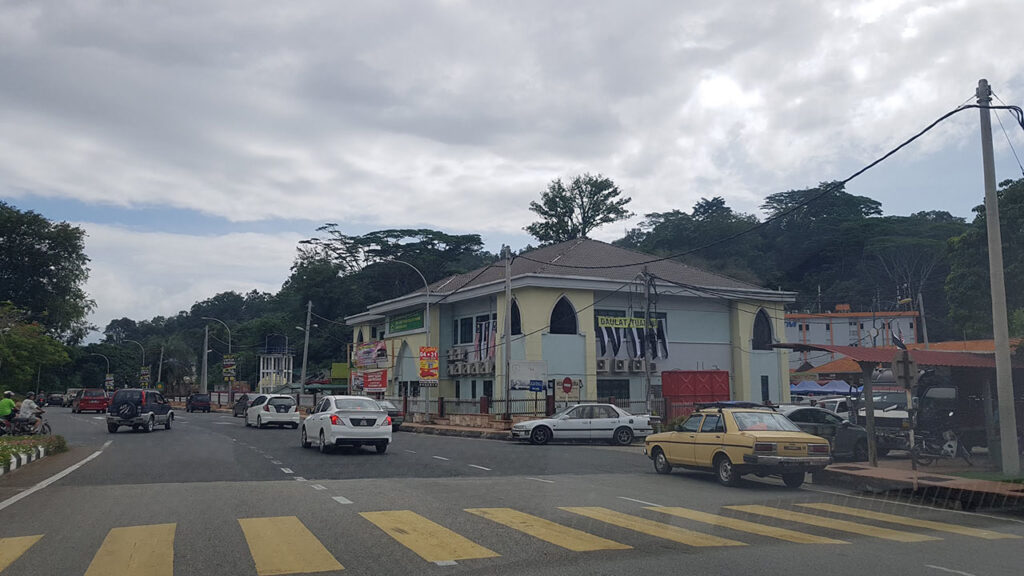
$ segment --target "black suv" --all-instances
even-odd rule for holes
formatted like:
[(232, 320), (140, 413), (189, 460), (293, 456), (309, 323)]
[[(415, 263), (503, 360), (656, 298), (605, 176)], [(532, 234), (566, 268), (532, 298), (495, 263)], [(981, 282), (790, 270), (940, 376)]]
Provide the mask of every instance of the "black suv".
[(158, 391), (145, 389), (121, 389), (116, 391), (111, 401), (106, 418), (109, 433), (115, 433), (120, 426), (129, 426), (134, 430), (143, 430), (150, 433), (158, 424), (162, 424), (167, 430), (171, 429), (174, 413), (170, 405)]

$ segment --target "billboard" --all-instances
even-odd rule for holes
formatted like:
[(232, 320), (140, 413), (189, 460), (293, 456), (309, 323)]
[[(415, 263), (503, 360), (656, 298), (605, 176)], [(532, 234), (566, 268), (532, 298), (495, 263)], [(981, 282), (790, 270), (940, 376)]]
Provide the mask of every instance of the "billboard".
[(383, 370), (369, 371), (361, 373), (362, 379), (362, 383), (363, 389), (367, 392), (385, 392), (387, 388), (387, 369)]
[(417, 330), (424, 328), (424, 312), (422, 310), (400, 314), (388, 318), (388, 333), (392, 334)]
[(436, 385), (439, 377), (439, 370), (438, 347), (428, 347), (424, 346), (420, 347), (419, 364), (419, 381), (421, 386), (428, 385)]
[(512, 361), (511, 368), (510, 388), (513, 390), (531, 390), (531, 383), (536, 387), (536, 382), (545, 383), (547, 380), (547, 362), (534, 362)]
[(668, 359), (667, 318), (666, 313), (652, 313), (649, 324), (643, 317), (617, 315), (625, 312), (598, 310), (595, 313), (595, 329), (598, 345), (598, 357), (624, 358), (648, 358), (655, 360)]
[(357, 368), (376, 368), (379, 362), (387, 363), (388, 357), (385, 341), (373, 341), (375, 342), (362, 343), (356, 344), (354, 348), (353, 361)]

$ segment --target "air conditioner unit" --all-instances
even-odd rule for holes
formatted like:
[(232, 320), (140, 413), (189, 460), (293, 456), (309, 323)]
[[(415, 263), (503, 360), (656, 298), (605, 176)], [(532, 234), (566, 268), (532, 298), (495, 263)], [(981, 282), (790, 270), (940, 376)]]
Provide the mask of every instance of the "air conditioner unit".
[(606, 373), (610, 370), (608, 365), (609, 361), (606, 359), (597, 359), (597, 367), (596, 369), (598, 373)]
[(468, 374), (472, 375), (476, 375), (480, 374), (481, 363), (477, 362), (472, 362), (467, 364), (469, 369)]
[(645, 359), (632, 359), (630, 362), (630, 372), (643, 373), (645, 368)]
[(628, 367), (627, 360), (623, 359), (613, 359), (613, 370), (611, 371), (618, 372), (628, 372)]
[(448, 371), (450, 375), (461, 375), (461, 364), (454, 363), (450, 362), (448, 365)]
[(464, 348), (460, 349), (458, 349), (459, 355), (459, 360), (464, 362), (468, 360), (469, 350)]
[(652, 361), (648, 363), (647, 368), (650, 373), (654, 373), (658, 371), (658, 368), (657, 363)]
[(447, 351), (447, 360), (450, 362), (456, 361), (459, 356), (459, 350), (455, 348), (449, 348)]

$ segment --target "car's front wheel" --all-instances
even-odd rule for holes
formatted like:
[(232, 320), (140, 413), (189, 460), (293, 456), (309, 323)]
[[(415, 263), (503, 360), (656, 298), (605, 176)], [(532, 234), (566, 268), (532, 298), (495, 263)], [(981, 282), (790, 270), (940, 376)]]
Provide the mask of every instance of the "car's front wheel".
[(537, 445), (544, 445), (551, 439), (551, 431), (545, 426), (537, 426), (531, 431), (530, 438), (530, 443)]
[(714, 461), (714, 468), (718, 482), (725, 486), (734, 486), (738, 484), (740, 477), (728, 456), (724, 454), (719, 454)]
[(669, 474), (672, 470), (672, 466), (661, 448), (655, 448), (653, 455), (654, 468), (658, 474)]
[(800, 487), (803, 483), (805, 479), (805, 473), (801, 471), (801, 472), (786, 473), (782, 475), (782, 480), (787, 487), (795, 489)]

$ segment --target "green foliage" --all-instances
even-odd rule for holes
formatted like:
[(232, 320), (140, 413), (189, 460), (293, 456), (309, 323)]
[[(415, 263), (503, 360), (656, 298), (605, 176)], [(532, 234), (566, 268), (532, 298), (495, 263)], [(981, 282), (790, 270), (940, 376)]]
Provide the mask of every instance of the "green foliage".
[(83, 287), (88, 277), (88, 259), (84, 252), (84, 231), (65, 222), (55, 223), (32, 211), (22, 211), (0, 200), (0, 302), (7, 301), (27, 312), (28, 320), (43, 325), (48, 333), (63, 341), (73, 344), (80, 342), (91, 328), (86, 321), (86, 317), (95, 303), (87, 297)]
[(599, 174), (595, 176), (587, 173), (575, 177), (567, 188), (560, 178), (553, 180), (542, 195), (540, 203), (534, 201), (530, 203), (530, 210), (540, 216), (541, 220), (523, 228), (543, 244), (555, 243), (578, 238), (586, 238), (591, 231), (605, 224), (617, 222), (633, 215), (625, 207), (632, 199), (628, 197), (620, 197), (622, 193), (612, 180)]
[(34, 448), (43, 447), (46, 451), (47, 455), (61, 453), (67, 451), (67, 446), (65, 438), (59, 434), (52, 436), (8, 436), (0, 437), (0, 462), (6, 462), (10, 460), (11, 456), (18, 454), (31, 452)]
[(46, 332), (41, 325), (28, 319), (28, 314), (8, 304), (2, 304), (0, 308), (0, 379), (6, 388), (19, 392), (34, 389), (36, 380), (42, 367), (51, 368), (67, 363), (69, 359), (66, 346)]

